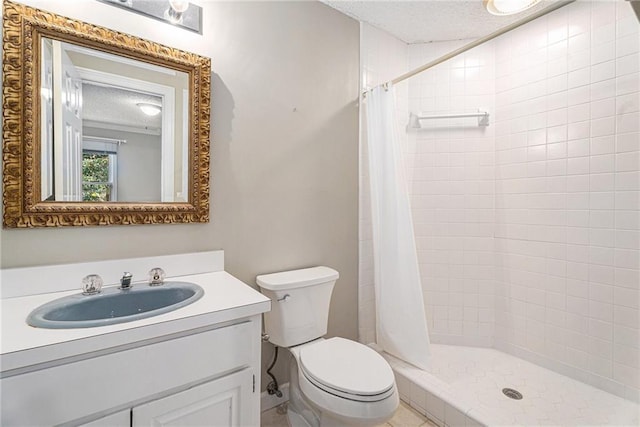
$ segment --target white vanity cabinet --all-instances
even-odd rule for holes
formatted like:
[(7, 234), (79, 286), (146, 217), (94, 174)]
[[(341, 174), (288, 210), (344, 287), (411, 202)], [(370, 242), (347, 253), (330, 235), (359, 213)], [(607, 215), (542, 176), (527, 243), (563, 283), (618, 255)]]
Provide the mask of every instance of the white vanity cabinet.
[[(211, 329), (188, 331), (172, 336), (159, 338), (150, 343), (133, 343), (130, 348), (101, 355), (87, 355), (84, 359), (0, 379), (0, 385), (3, 397), (1, 418), (3, 426), (48, 425), (130, 426), (129, 417), (121, 425), (122, 412), (131, 411), (134, 426), (190, 425), (197, 426), (254, 426), (259, 424), (259, 390), (254, 387), (259, 372), (261, 323), (258, 315)], [(11, 399), (12, 396), (23, 396), (23, 399)]]
[(197, 427), (210, 426), (221, 427), (244, 426), (257, 426), (255, 417), (252, 413), (252, 403), (254, 372), (251, 368), (247, 368), (240, 371), (175, 394), (106, 416), (82, 425), (82, 427), (139, 427), (190, 426)]
[(259, 424), (249, 409), (253, 392), (254, 370), (246, 369), (241, 371), (176, 394), (133, 408), (131, 418), (133, 427), (159, 427), (180, 425), (197, 427), (206, 426), (226, 427), (239, 426), (255, 426)]
[(131, 422), (131, 410), (124, 410), (113, 414), (109, 415), (87, 423), (81, 424), (81, 427), (113, 427), (130, 426)]
[[(198, 284), (205, 290), (202, 298), (187, 306), (158, 316), (107, 326), (72, 329), (47, 329), (30, 327), (25, 321), (30, 311), (44, 303), (76, 291), (18, 296), (0, 299), (1, 340), (0, 353), (0, 426), (75, 426), (98, 427), (151, 426), (259, 426), (260, 400), (261, 315), (270, 309), (269, 299), (224, 271), (220, 261), (216, 271), (178, 276), (174, 279)], [(163, 265), (173, 262), (175, 270), (193, 258), (202, 258), (207, 269), (221, 255), (211, 254), (180, 255), (176, 260), (163, 258), (136, 259), (134, 264)], [(29, 283), (30, 271), (1, 271), (4, 291), (7, 283)], [(68, 277), (68, 272), (47, 269), (47, 277)], [(100, 271), (103, 263), (89, 265), (91, 271)], [(77, 270), (77, 266), (63, 268)]]

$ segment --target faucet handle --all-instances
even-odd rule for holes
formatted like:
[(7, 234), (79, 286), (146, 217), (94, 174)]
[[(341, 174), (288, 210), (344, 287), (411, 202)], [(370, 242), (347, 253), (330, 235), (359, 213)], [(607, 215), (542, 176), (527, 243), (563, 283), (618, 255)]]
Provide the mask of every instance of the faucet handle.
[(154, 268), (149, 271), (149, 286), (158, 286), (163, 284), (166, 274), (162, 268)]
[(82, 295), (93, 295), (101, 292), (101, 287), (102, 289), (103, 282), (102, 278), (98, 275), (94, 274), (86, 275), (82, 280)]

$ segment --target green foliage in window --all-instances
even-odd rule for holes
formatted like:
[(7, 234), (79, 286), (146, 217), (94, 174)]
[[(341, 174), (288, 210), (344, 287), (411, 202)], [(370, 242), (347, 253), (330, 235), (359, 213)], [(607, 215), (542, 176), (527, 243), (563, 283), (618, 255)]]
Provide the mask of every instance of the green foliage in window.
[(83, 197), (83, 201), (105, 202), (110, 200), (111, 187), (109, 183), (109, 154), (83, 153), (83, 183), (82, 187)]

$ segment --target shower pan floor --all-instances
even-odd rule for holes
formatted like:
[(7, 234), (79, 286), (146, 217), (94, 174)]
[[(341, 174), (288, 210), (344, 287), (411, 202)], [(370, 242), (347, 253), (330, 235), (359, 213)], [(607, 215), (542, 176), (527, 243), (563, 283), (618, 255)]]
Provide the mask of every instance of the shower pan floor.
[[(402, 398), (418, 410), (438, 422), (450, 425), (524, 425), (528, 426), (549, 425), (581, 426), (586, 425), (640, 426), (640, 405), (534, 364), (494, 349), (432, 344), (432, 364), (430, 372), (420, 370), (389, 355), (383, 354), (393, 367)], [(522, 400), (515, 400), (503, 394), (503, 388), (511, 388), (522, 394)]]

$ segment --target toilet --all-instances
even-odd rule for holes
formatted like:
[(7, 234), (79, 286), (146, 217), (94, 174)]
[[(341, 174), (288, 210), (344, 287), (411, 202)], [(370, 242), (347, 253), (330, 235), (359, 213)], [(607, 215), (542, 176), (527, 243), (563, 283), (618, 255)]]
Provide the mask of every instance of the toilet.
[(258, 276), (257, 283), (263, 294), (272, 300), (272, 310), (264, 315), (265, 329), (271, 343), (288, 349), (291, 354), (288, 417), (292, 427), (370, 426), (383, 423), (392, 417), (399, 403), (398, 393), (393, 373), (385, 359), (369, 347), (354, 341), (337, 337), (325, 339), (331, 295), (335, 283), (339, 276), (338, 272), (328, 267), (321, 266)]

